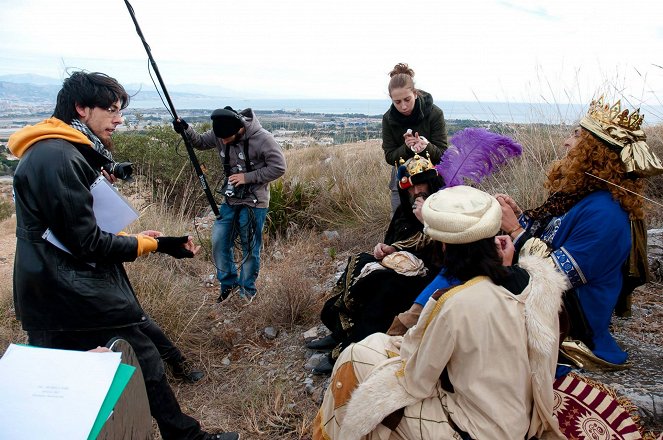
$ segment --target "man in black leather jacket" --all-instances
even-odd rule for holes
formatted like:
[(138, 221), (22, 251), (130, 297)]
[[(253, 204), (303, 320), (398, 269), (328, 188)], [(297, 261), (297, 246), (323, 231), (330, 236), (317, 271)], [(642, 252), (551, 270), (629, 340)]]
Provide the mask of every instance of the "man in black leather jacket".
[[(193, 257), (198, 248), (189, 237), (165, 237), (155, 230), (131, 236), (102, 231), (97, 224), (93, 208), (92, 184), (101, 176), (101, 166), (109, 162), (112, 134), (122, 121), (121, 110), (129, 104), (129, 95), (116, 80), (100, 73), (75, 72), (63, 82), (52, 117), (33, 126), (27, 126), (9, 137), (9, 148), (20, 160), (14, 179), (14, 187), (17, 221), (17, 241), (13, 282), (16, 313), (27, 333), (31, 345), (62, 349), (85, 350), (104, 345), (113, 337), (121, 337), (131, 344), (138, 358), (145, 381), (151, 411), (164, 439), (239, 439), (236, 433), (209, 434), (203, 431), (196, 420), (182, 413), (176, 398), (166, 380), (163, 363), (151, 338), (143, 333), (140, 326), (149, 319), (139, 304), (122, 264), (154, 251), (166, 253), (177, 258)], [(42, 237), (46, 230), (51, 231), (70, 253), (61, 250)]]

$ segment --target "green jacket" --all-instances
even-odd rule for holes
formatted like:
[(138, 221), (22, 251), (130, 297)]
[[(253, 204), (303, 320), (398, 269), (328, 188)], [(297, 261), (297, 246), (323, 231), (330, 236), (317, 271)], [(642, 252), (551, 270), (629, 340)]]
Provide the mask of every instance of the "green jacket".
[(397, 166), (400, 159), (406, 160), (414, 156), (414, 152), (405, 145), (403, 134), (410, 128), (413, 133), (418, 132), (420, 136), (424, 136), (430, 143), (420, 155), (425, 157), (428, 152), (433, 164), (438, 164), (443, 153), (448, 146), (447, 133), (443, 112), (438, 106), (434, 105), (432, 96), (428, 92), (420, 91), (412, 115), (404, 116), (392, 104), (388, 111), (383, 115), (382, 126), (382, 147), (384, 151), (386, 163)]

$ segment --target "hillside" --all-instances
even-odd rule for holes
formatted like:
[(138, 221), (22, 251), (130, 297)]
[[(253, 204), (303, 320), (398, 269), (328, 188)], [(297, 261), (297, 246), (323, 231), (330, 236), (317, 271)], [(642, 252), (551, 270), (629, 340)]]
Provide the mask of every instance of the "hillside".
[[(240, 430), (244, 439), (309, 439), (308, 425), (315, 415), (321, 394), (328, 382), (324, 377), (313, 376), (305, 367), (311, 353), (303, 347), (303, 333), (318, 324), (318, 314), (323, 301), (351, 253), (371, 248), (380, 239), (388, 218), (385, 208), (367, 213), (364, 227), (353, 223), (339, 224), (335, 235), (291, 225), (286, 236), (266, 239), (256, 301), (247, 306), (238, 296), (217, 305), (218, 286), (210, 275), (215, 271), (209, 257), (209, 218), (189, 219), (180, 224), (166, 219), (158, 207), (146, 202), (136, 232), (154, 225), (168, 232), (189, 231), (206, 247), (195, 260), (173, 260), (156, 254), (125, 265), (145, 308), (195, 364), (200, 365), (207, 375), (202, 382), (194, 385), (170, 381), (184, 411), (198, 418), (206, 429)], [(640, 409), (641, 420), (646, 428), (660, 432), (663, 428), (663, 379), (659, 370), (663, 360), (660, 339), (663, 308), (660, 297), (660, 284), (652, 283), (636, 292), (632, 319), (615, 319), (614, 330), (620, 341), (631, 353), (633, 368), (627, 371), (590, 376), (629, 396)], [(350, 177), (364, 174), (373, 185), (363, 184), (366, 194), (355, 193), (355, 197), (374, 195), (374, 203), (387, 205), (386, 180), (389, 168), (382, 164), (366, 165), (366, 156), (379, 157), (379, 140), (324, 148), (292, 150), (287, 152), (288, 163), (304, 175), (306, 166), (319, 179), (326, 167), (338, 167)], [(11, 342), (25, 342), (23, 332), (18, 329), (11, 306), (11, 279), (15, 241), (15, 219), (6, 219), (0, 225), (0, 352)], [(6, 194), (10, 187), (5, 183), (1, 190)]]

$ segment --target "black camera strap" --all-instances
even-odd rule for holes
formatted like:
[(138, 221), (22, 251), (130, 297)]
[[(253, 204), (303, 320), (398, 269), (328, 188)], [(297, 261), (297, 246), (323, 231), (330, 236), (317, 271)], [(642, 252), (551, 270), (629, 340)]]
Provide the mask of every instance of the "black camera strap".
[[(244, 157), (246, 172), (254, 171), (248, 154), (249, 140), (247, 137), (243, 142), (243, 149)], [(231, 171), (230, 162), (230, 158), (229, 154), (230, 148), (230, 144), (225, 144), (225, 154), (223, 167), (226, 178), (230, 175), (230, 169)]]

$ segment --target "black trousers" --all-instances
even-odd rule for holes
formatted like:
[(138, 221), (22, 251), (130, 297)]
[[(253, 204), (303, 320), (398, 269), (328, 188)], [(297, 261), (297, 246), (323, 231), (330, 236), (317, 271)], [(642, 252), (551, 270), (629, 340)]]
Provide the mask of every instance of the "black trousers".
[(112, 338), (119, 337), (130, 343), (136, 355), (144, 377), (151, 414), (157, 422), (163, 439), (168, 440), (184, 439), (189, 440), (200, 440), (204, 438), (205, 434), (196, 420), (182, 412), (175, 396), (166, 379), (164, 366), (157, 348), (151, 338), (142, 332), (139, 326), (133, 326), (124, 328), (100, 330), (78, 331), (28, 331), (29, 344), (40, 347), (75, 350), (83, 351), (106, 345)]
[(184, 361), (184, 356), (158, 325), (158, 324), (149, 317), (139, 325), (139, 327), (142, 333), (148, 336), (156, 347), (163, 361), (170, 364), (177, 364)]

